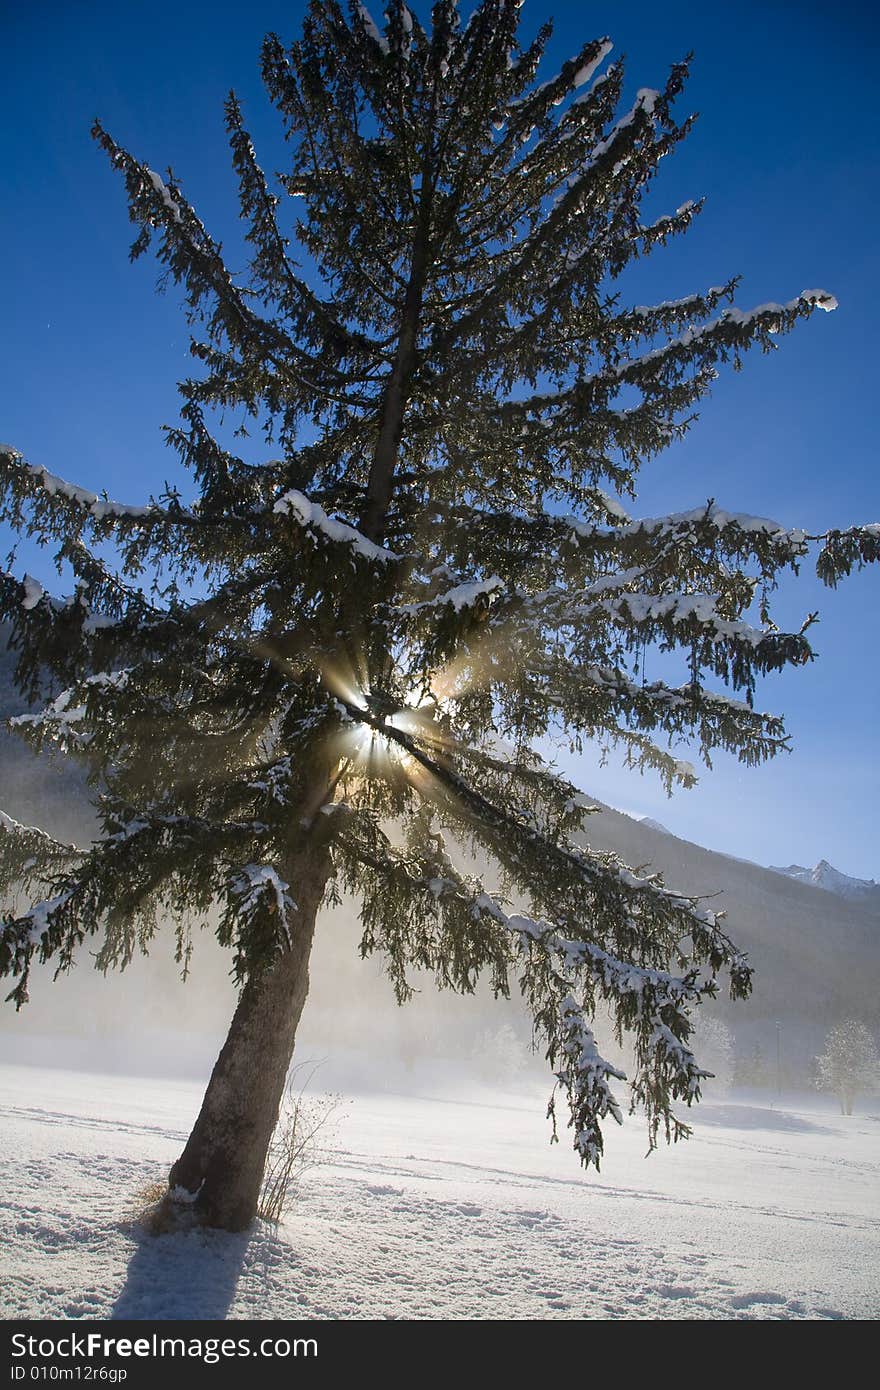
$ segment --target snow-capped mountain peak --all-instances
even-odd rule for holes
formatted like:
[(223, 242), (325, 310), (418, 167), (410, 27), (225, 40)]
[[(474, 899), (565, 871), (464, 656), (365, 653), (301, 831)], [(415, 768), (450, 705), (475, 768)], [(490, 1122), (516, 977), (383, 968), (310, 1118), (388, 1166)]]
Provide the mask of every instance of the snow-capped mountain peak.
[(651, 817), (641, 815), (638, 819), (639, 824), (645, 827), (666, 835), (671, 835), (672, 833), (667, 827)]
[(863, 899), (867, 897), (880, 896), (880, 884), (873, 880), (864, 880), (849, 876), (833, 867), (827, 860), (822, 859), (812, 868), (794, 864), (784, 867), (770, 866), (774, 871), (785, 875), (798, 881), (818, 887), (842, 897), (853, 899)]

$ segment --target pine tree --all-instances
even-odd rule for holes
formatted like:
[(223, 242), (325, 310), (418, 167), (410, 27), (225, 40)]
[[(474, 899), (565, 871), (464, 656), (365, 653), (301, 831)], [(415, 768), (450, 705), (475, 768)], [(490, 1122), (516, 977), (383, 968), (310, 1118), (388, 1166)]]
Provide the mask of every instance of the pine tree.
[[(689, 229), (700, 203), (643, 224), (639, 205), (662, 160), (691, 127), (675, 115), (688, 64), (620, 114), (624, 75), (606, 39), (591, 40), (548, 81), (536, 81), (550, 26), (521, 46), (516, 0), (483, 0), (463, 25), (453, 0), (438, 0), (427, 28), (398, 0), (381, 30), (362, 6), (312, 0), (298, 42), (264, 41), (261, 72), (289, 139), (290, 163), (276, 190), (262, 172), (234, 94), (225, 114), (251, 262), (247, 279), (234, 275), (173, 174), (162, 178), (96, 125), (93, 134), (125, 181), (137, 258), (153, 246), (167, 280), (180, 287), (191, 325), (196, 374), (181, 383), (181, 420), (167, 438), (195, 479), (194, 502), (172, 486), (142, 506), (123, 505), (66, 482), (9, 448), (0, 454), (3, 520), (51, 545), (76, 578), (72, 597), (57, 600), (31, 577), (3, 576), (0, 615), (11, 623), (19, 687), (42, 706), (16, 724), (36, 749), (53, 742), (87, 767), (103, 833), (85, 850), (4, 818), (0, 863), (14, 901), (3, 924), (0, 963), (21, 1006), (34, 960), (67, 968), (85, 942), (98, 939), (98, 966), (124, 965), (170, 916), (185, 969), (196, 923), (212, 919), (242, 989), (191, 1137), (170, 1175), (170, 1201), (186, 1202), (208, 1223), (236, 1230), (251, 1220), (308, 983), (308, 961), (318, 907), (346, 890), (360, 903), (363, 953), (382, 952), (402, 1002), (414, 968), (461, 992), (487, 977), (496, 992), (523, 991), (557, 1085), (567, 1100), (576, 1153), (598, 1166), (604, 1117), (620, 1118), (619, 1071), (602, 1057), (589, 1024), (599, 1004), (633, 1037), (632, 1103), (646, 1109), (651, 1141), (687, 1132), (671, 1106), (697, 1100), (704, 1074), (689, 1045), (694, 1011), (726, 970), (734, 997), (748, 993), (751, 970), (710, 908), (588, 847), (590, 802), (534, 750), (547, 732), (615, 742), (672, 788), (695, 777), (665, 746), (687, 735), (706, 759), (720, 747), (753, 766), (785, 746), (782, 721), (751, 706), (757, 678), (811, 657), (806, 631), (778, 631), (769, 608), (775, 578), (820, 539), (705, 504), (688, 513), (633, 522), (616, 497), (634, 494), (639, 468), (687, 430), (718, 369), (835, 301), (821, 290), (744, 312), (733, 306), (736, 279), (677, 301), (629, 308), (614, 285), (629, 264)], [(817, 566), (830, 583), (880, 550), (876, 526), (823, 536)], [(230, 411), (266, 435), (262, 462), (239, 457), (214, 422)], [(682, 684), (639, 681), (637, 664), (647, 644), (682, 656)], [(488, 859), (501, 883), (490, 892), (473, 868)], [(740, 695), (709, 690), (713, 676)]]
[(838, 1097), (843, 1115), (851, 1115), (856, 1096), (880, 1088), (880, 1056), (870, 1031), (864, 1023), (849, 1018), (832, 1028), (825, 1039), (825, 1050), (816, 1060), (816, 1083), (819, 1089), (830, 1091)]
[(734, 1071), (735, 1040), (732, 1032), (722, 1019), (716, 1016), (705, 1014), (698, 1016), (694, 1032), (693, 1041), (701, 1062), (710, 1073), (711, 1079), (707, 1088), (712, 1094), (723, 1095), (730, 1091), (733, 1083)]

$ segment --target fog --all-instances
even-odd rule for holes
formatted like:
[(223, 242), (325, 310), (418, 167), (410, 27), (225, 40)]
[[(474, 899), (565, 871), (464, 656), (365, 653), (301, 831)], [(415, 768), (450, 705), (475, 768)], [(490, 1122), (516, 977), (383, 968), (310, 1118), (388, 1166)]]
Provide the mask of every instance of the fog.
[[(380, 958), (361, 960), (355, 904), (350, 903), (320, 914), (310, 972), (310, 991), (299, 1034), (294, 1062), (320, 1062), (321, 1085), (374, 1089), (410, 1083), (441, 1070), (470, 1070), (487, 1080), (502, 1079), (505, 1071), (545, 1066), (530, 1055), (530, 1021), (520, 1001), (495, 1000), (488, 990), (464, 997), (438, 990), (430, 977), (412, 976), (417, 991), (408, 1003), (398, 1006)], [(99, 973), (85, 949), (75, 970), (54, 980), (50, 968), (33, 970), (30, 1002), (17, 1015), (8, 1003), (0, 1014), (0, 1050), (7, 1060), (142, 1074), (207, 1075), (223, 1041), (236, 1003), (236, 989), (228, 974), (232, 955), (218, 945), (208, 928), (196, 936), (190, 974), (184, 982), (173, 959), (174, 937), (170, 927), (154, 939), (149, 957), (137, 956), (126, 969)]]
[[(734, 1005), (722, 997), (703, 1006), (697, 1036), (699, 1059), (719, 1074), (714, 1090), (731, 1083), (774, 1090), (784, 1086), (808, 1087), (827, 1030), (846, 1017), (860, 1018), (876, 1033), (879, 1025), (880, 925), (875, 908), (846, 900), (755, 865), (707, 850), (608, 808), (588, 819), (589, 840), (599, 850), (614, 850), (630, 865), (660, 869), (671, 888), (711, 897), (713, 908), (726, 910), (728, 930), (756, 967), (753, 996)], [(408, 1004), (398, 1006), (380, 956), (361, 960), (356, 902), (348, 900), (319, 917), (310, 972), (311, 984), (294, 1062), (320, 1065), (321, 1083), (329, 1087), (375, 1090), (424, 1088), (441, 1076), (504, 1084), (516, 1078), (552, 1080), (541, 1052), (532, 1052), (531, 1021), (512, 981), (513, 998), (495, 1000), (487, 986), (464, 998), (436, 988), (432, 977), (411, 976), (416, 992)], [(184, 982), (174, 961), (174, 925), (168, 922), (151, 944), (150, 955), (106, 976), (93, 969), (97, 941), (83, 947), (74, 970), (54, 980), (51, 967), (32, 969), (31, 1001), (18, 1015), (9, 1003), (0, 1006), (0, 1053), (6, 1060), (127, 1073), (206, 1078), (225, 1036), (237, 995), (229, 974), (231, 955), (219, 947), (209, 927), (196, 934), (189, 978)], [(34, 756), (20, 740), (0, 733), (0, 809), (63, 838), (86, 843), (95, 831), (81, 774), (60, 760)], [(22, 708), (10, 684), (11, 655), (0, 655), (0, 715)], [(595, 1033), (605, 1056), (627, 1068), (629, 1049), (616, 1046), (607, 1020), (599, 1018)]]
[[(811, 1086), (813, 1063), (828, 1029), (843, 1017), (860, 1017), (876, 1028), (877, 922), (867, 914), (826, 894), (732, 860), (699, 864), (704, 852), (667, 836), (666, 855), (679, 866), (666, 877), (675, 885), (708, 892), (705, 874), (731, 903), (731, 928), (750, 951), (757, 972), (753, 998), (732, 1004), (722, 998), (701, 1008), (697, 1028), (697, 1056), (718, 1078), (709, 1095), (735, 1084), (767, 1089)], [(318, 1064), (321, 1088), (355, 1091), (421, 1090), (439, 1081), (471, 1080), (500, 1085), (522, 1080), (553, 1080), (540, 1050), (533, 1052), (530, 1018), (512, 980), (512, 999), (495, 999), (486, 985), (467, 997), (437, 989), (432, 977), (411, 974), (415, 995), (398, 1006), (380, 955), (361, 960), (356, 903), (345, 901), (319, 916), (310, 972), (310, 991), (298, 1038), (294, 1064)], [(54, 979), (50, 967), (33, 969), (30, 1003), (17, 1014), (9, 1003), (0, 1008), (0, 1053), (8, 1061), (135, 1074), (207, 1078), (235, 1008), (236, 988), (228, 974), (231, 958), (207, 928), (196, 934), (189, 976), (184, 981), (173, 958), (174, 936), (170, 922), (152, 942), (149, 957), (137, 956), (128, 968), (101, 974), (85, 946), (73, 971)], [(627, 1069), (630, 1051), (615, 1044), (608, 1019), (598, 1018), (595, 1032), (605, 1055)], [(610, 811), (606, 833), (619, 841), (630, 828)]]

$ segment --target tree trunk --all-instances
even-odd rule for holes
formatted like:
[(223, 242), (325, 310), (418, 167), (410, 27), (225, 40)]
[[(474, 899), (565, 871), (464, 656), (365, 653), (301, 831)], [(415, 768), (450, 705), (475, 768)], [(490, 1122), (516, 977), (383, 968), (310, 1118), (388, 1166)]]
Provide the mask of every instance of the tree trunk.
[(198, 1117), (182, 1155), (170, 1170), (167, 1202), (173, 1206), (189, 1206), (198, 1222), (235, 1232), (246, 1228), (255, 1218), (270, 1140), (276, 1124), (294, 1046), (296, 1032), (308, 991), (308, 966), (317, 915), (331, 867), (327, 846), (311, 842), (299, 850), (284, 869), (297, 905), (288, 922), (291, 943), (270, 967), (245, 983), (226, 1039), (213, 1070)]
[[(423, 192), (409, 278), (405, 296), (394, 364), (384, 393), (379, 421), (379, 428), (368, 480), (366, 502), (359, 523), (360, 530), (371, 540), (379, 541), (392, 496), (395, 469), (402, 436), (404, 419), (415, 362), (421, 312), (429, 259), (428, 236), (431, 211), (431, 198), (427, 192)], [(422, 177), (426, 186), (429, 181), (425, 173)]]

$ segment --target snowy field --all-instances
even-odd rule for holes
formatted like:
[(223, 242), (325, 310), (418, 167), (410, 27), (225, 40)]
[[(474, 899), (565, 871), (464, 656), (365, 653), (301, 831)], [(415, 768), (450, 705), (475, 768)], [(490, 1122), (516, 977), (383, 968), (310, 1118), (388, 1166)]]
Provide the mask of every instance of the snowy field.
[(566, 1141), (549, 1148), (542, 1107), (546, 1093), (482, 1094), (352, 1095), (337, 1112), (323, 1158), (306, 1176), (295, 1212), (276, 1232), (265, 1225), (242, 1237), (192, 1232), (146, 1239), (135, 1218), (139, 1194), (177, 1155), (201, 1098), (199, 1083), (0, 1067), (0, 1107), (5, 1135), (0, 1182), (0, 1314), (6, 1318), (596, 1318), (869, 1318), (880, 1314), (880, 1114), (839, 1117), (820, 1101), (787, 1104), (705, 1103), (696, 1114), (693, 1140), (645, 1159), (645, 1126), (635, 1117), (611, 1136), (601, 1176), (582, 1174)]

